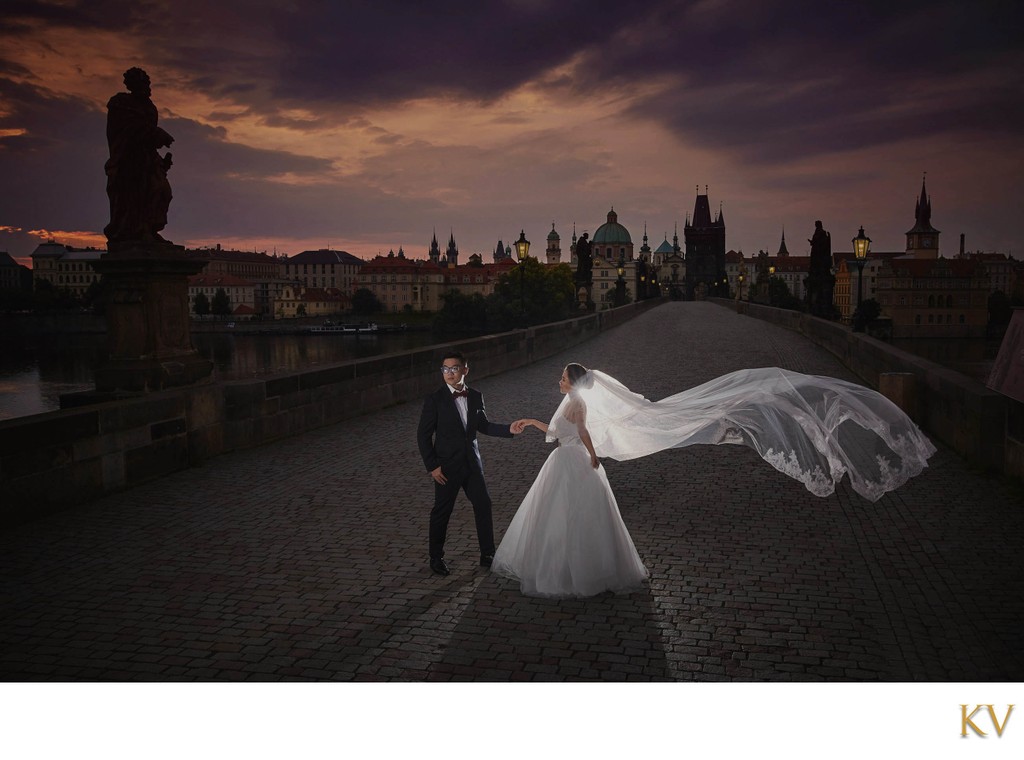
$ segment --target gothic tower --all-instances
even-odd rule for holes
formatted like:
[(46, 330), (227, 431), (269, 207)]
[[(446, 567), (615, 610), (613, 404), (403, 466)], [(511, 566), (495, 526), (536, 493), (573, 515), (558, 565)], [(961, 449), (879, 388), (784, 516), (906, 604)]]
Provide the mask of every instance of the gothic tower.
[(447, 246), (446, 255), (448, 266), (452, 268), (457, 267), (459, 252), (454, 239), (453, 232), (452, 232)]
[(784, 228), (783, 227), (781, 242), (779, 250), (776, 255), (777, 257), (781, 258), (788, 257), (789, 253), (786, 245)]
[(926, 193), (925, 179), (923, 178), (920, 198), (918, 199), (915, 210), (915, 226), (906, 233), (907, 237), (906, 255), (914, 258), (927, 259), (938, 259), (939, 241), (939, 231), (933, 228), (931, 224), (931, 207), (930, 198)]
[(728, 286), (726, 280), (725, 257), (725, 226), (723, 213), (720, 208), (718, 216), (712, 220), (706, 186), (705, 194), (701, 195), (698, 188), (692, 221), (688, 220), (684, 226), (686, 277), (686, 297), (691, 300), (698, 295), (713, 295), (728, 296)]
[(438, 242), (436, 238), (436, 230), (433, 235), (431, 244), (428, 253), (428, 257), (431, 263), (435, 265), (439, 265), (440, 253)]

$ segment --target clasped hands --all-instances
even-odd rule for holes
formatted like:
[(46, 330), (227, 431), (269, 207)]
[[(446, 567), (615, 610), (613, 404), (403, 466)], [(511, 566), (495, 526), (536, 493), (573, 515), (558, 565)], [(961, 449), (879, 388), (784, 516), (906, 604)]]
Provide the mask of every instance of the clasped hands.
[(510, 425), (510, 431), (514, 434), (519, 434), (523, 432), (525, 428), (534, 423), (534, 420), (527, 418), (514, 421)]

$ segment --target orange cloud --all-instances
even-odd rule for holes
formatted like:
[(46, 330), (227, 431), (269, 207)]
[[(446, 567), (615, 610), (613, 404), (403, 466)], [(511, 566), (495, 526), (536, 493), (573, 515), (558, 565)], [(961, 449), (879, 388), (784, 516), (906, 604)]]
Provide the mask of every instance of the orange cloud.
[(62, 244), (77, 247), (88, 247), (105, 248), (107, 240), (104, 234), (90, 231), (70, 231), (38, 229), (40, 230), (29, 230), (26, 234), (45, 240), (53, 240)]

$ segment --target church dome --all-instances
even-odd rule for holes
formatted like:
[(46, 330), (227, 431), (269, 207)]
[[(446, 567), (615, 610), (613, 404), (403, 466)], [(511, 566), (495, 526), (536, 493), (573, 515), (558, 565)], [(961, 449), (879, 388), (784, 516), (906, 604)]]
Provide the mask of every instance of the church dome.
[(548, 233), (547, 238), (548, 241), (552, 241), (559, 240), (560, 242), (560, 237), (555, 230), (554, 224), (552, 224), (552, 230)]
[(623, 226), (617, 222), (617, 215), (613, 209), (607, 214), (607, 222), (598, 227), (593, 236), (592, 241), (595, 244), (627, 244), (632, 245), (632, 241), (628, 230)]

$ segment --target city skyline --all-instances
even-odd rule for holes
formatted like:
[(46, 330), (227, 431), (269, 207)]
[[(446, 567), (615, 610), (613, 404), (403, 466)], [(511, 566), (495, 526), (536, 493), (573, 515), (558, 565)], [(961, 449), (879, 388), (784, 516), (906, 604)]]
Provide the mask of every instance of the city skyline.
[(452, 3), (415, 9), (394, 1), (340, 9), (305, 0), (288, 3), (133, 3), (13, 2), (0, 22), (0, 172), (0, 248), (24, 262), (37, 244), (50, 237), (71, 245), (101, 245), (109, 216), (104, 186), (106, 100), (123, 89), (121, 74), (132, 65), (148, 70), (163, 127), (174, 136), (173, 196), (165, 237), (179, 244), (289, 253), (328, 247), (366, 258), (403, 247), (407, 256), (424, 259), (431, 235), (454, 236), (465, 261), (472, 252), (488, 258), (498, 239), (510, 244), (523, 229), (540, 256), (553, 220), (567, 256), (572, 230), (594, 232), (612, 206), (638, 245), (646, 223), (652, 247), (680, 229), (707, 185), (713, 211), (724, 210), (728, 248), (752, 254), (777, 251), (783, 228), (791, 254), (804, 255), (817, 218), (832, 234), (834, 251), (846, 250), (862, 224), (877, 250), (903, 250), (925, 171), (943, 256), (955, 255), (963, 232), (968, 249), (1020, 254), (1015, 222), (1020, 211), (1022, 51), (1014, 30), (1021, 11), (1000, 2), (846, 3), (824, 9), (810, 2), (756, 3), (733, 0), (628, 4), (518, 0), (496, 4)]

